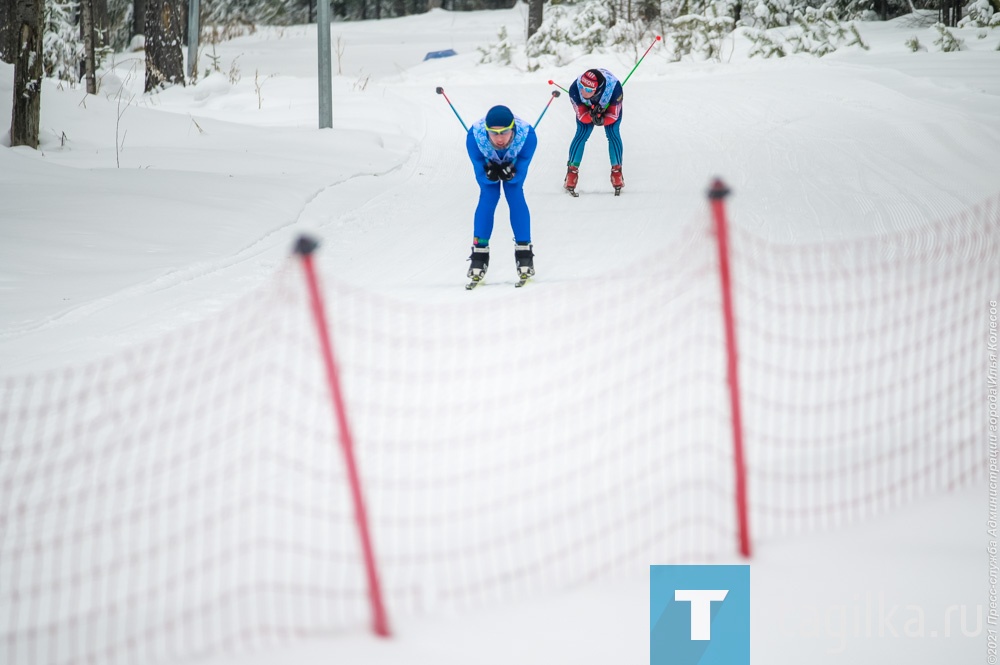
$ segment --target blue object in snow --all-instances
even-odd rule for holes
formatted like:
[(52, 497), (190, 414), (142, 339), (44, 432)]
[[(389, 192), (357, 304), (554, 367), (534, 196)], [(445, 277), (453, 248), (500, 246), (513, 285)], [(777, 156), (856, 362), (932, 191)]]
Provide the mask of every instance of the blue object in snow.
[(425, 56), (424, 61), (431, 59), (435, 59), (448, 57), (457, 55), (453, 49), (449, 49), (445, 50), (428, 52)]

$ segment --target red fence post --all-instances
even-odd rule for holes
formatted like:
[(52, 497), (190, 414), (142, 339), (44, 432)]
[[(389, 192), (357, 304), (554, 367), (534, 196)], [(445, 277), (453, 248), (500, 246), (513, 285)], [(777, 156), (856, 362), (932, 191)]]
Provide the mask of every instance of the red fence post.
[(318, 246), (318, 241), (302, 235), (295, 245), (295, 253), (301, 256), (309, 291), (312, 312), (316, 325), (340, 436), (341, 445), (349, 477), (357, 524), (362, 545), (373, 617), (373, 632), (379, 636), (388, 637), (390, 632), (382, 598), (360, 481), (354, 456), (352, 435), (349, 427), (330, 335), (312, 257), (313, 253)]
[(734, 451), (735, 483), (737, 517), (739, 532), (739, 548), (742, 555), (749, 559), (751, 552), (746, 490), (746, 477), (744, 461), (743, 438), (738, 370), (738, 351), (735, 327), (729, 255), (728, 234), (724, 200), (730, 191), (720, 179), (715, 179), (708, 193), (714, 221), (714, 226), (718, 249), (720, 277), (727, 355), (727, 376), (729, 385)]

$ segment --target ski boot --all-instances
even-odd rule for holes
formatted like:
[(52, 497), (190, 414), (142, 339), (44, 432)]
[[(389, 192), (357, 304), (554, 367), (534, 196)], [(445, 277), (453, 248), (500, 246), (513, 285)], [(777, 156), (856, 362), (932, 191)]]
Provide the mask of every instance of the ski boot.
[(578, 182), (579, 172), (579, 168), (570, 164), (568, 167), (566, 176), (564, 182), (564, 189), (571, 195), (575, 197), (579, 196), (575, 189)]
[(536, 273), (533, 264), (533, 255), (532, 246), (529, 242), (524, 244), (515, 244), (515, 260), (518, 277), (518, 281), (514, 286), (521, 287)]
[(620, 164), (611, 166), (611, 183), (614, 188), (615, 196), (619, 196), (624, 185), (624, 180), (622, 171), (622, 167)]
[(487, 271), (489, 263), (489, 246), (478, 246), (474, 245), (469, 259), (471, 263), (467, 275), (472, 281), (465, 287), (470, 290), (474, 288), (484, 277)]

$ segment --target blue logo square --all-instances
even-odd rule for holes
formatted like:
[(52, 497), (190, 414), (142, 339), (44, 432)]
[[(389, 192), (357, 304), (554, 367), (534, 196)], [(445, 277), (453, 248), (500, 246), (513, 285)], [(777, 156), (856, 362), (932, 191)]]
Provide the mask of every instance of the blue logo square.
[(750, 665), (750, 566), (744, 565), (650, 565), (650, 665)]

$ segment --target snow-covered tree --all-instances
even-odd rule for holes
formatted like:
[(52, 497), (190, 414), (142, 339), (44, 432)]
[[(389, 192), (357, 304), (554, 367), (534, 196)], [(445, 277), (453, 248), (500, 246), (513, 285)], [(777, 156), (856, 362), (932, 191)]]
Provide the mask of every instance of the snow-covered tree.
[(611, 29), (615, 23), (615, 15), (610, 5), (602, 0), (585, 0), (578, 4), (559, 3), (550, 5), (540, 29), (526, 42), (526, 53), (529, 58), (546, 60), (551, 64), (558, 66), (605, 46), (611, 34)]
[(751, 42), (751, 48), (748, 53), (749, 57), (760, 57), (764, 58), (779, 57), (785, 57), (788, 53), (786, 42), (777, 35), (767, 31), (754, 28), (746, 28), (743, 33)]
[(501, 65), (508, 65), (512, 64), (512, 52), (515, 47), (513, 41), (510, 37), (505, 26), (501, 26), (498, 32), (498, 41), (492, 44), (487, 48), (479, 47), (481, 64), (488, 63), (493, 63)]
[(963, 45), (963, 41), (957, 37), (942, 23), (938, 23), (934, 26), (940, 35), (934, 40), (934, 44), (939, 46), (942, 52), (952, 52), (962, 50)]
[(1000, 11), (996, 11), (990, 0), (972, 0), (965, 8), (965, 17), (959, 21), (958, 27), (987, 27), (991, 28), (1000, 27)]
[(775, 30), (767, 31), (751, 28), (744, 33), (753, 44), (749, 53), (750, 57), (782, 57), (790, 53), (808, 53), (820, 57), (841, 48), (856, 46), (865, 50), (869, 48), (863, 39), (855, 23), (840, 21), (832, 4), (827, 4), (819, 8), (806, 7), (802, 9), (795, 9), (788, 29), (781, 31)]
[(752, 0), (744, 6), (747, 16), (744, 20), (749, 22), (750, 26), (759, 30), (766, 30), (777, 27), (787, 26), (795, 10), (791, 0)]
[(287, 25), (299, 23), (306, 23), (313, 19), (309, 11), (311, 3), (307, 0), (203, 0), (201, 17), (203, 24), (225, 25), (231, 24), (258, 25)]
[(705, 60), (720, 60), (723, 40), (734, 28), (734, 19), (729, 15), (720, 15), (716, 4), (710, 4), (699, 13), (693, 13), (675, 18), (672, 23), (674, 27), (673, 35), (675, 54), (678, 57), (689, 54), (695, 55)]
[(127, 49), (133, 37), (134, 13), (135, 4), (134, 0), (108, 0), (108, 33), (107, 46), (114, 52), (121, 52)]
[(798, 53), (805, 52), (820, 56), (826, 55), (837, 50), (837, 43), (844, 35), (842, 27), (837, 19), (832, 7), (827, 5), (817, 10), (807, 6), (803, 11), (797, 10), (793, 18), (793, 22), (799, 29), (790, 33), (788, 39), (792, 53)]
[(79, 0), (47, 0), (45, 4), (44, 17), (43, 50), (43, 67), (46, 78), (54, 78), (74, 88), (79, 80), (79, 68), (83, 53), (83, 44), (80, 38), (80, 29), (76, 21), (79, 9)]
[[(647, 3), (624, 0), (552, 0), (546, 5), (543, 26), (524, 43), (524, 51), (520, 53), (518, 35), (503, 34), (498, 43), (482, 49), (484, 62), (508, 62), (521, 68), (527, 58), (527, 69), (532, 70), (544, 65), (561, 66), (582, 56), (605, 49), (635, 50), (655, 35), (664, 35), (664, 43), (678, 59), (688, 54), (707, 59), (721, 57), (724, 44), (736, 29), (751, 42), (750, 57), (780, 57), (792, 53), (808, 53), (821, 56), (846, 47), (868, 48), (859, 29), (858, 19), (874, 20), (883, 15), (896, 16), (920, 8), (940, 9), (940, 0), (657, 0), (659, 11), (647, 11)], [(967, 9), (970, 15), (962, 24), (983, 27), (1000, 25), (999, 0), (970, 0)], [(943, 36), (936, 42), (944, 50), (960, 48), (960, 43)]]

